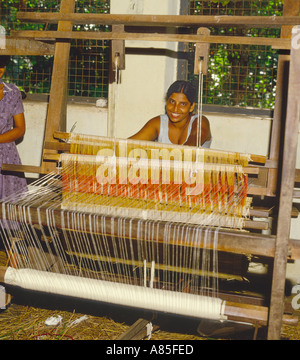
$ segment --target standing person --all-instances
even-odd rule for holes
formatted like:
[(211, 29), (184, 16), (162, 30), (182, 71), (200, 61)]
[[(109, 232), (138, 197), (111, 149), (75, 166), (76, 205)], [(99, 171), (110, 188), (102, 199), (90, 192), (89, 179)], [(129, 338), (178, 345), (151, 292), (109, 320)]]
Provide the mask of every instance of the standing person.
[(193, 115), (196, 98), (196, 91), (192, 84), (186, 81), (177, 80), (168, 88), (166, 99), (166, 114), (157, 116), (148, 121), (141, 130), (129, 138), (131, 139), (153, 141), (164, 143), (178, 144), (196, 146), (198, 137), (201, 137), (201, 147), (209, 148), (211, 144), (212, 138), (210, 130), (210, 125), (208, 119), (202, 115), (201, 128), (198, 129), (198, 115)]
[[(25, 124), (24, 109), (22, 101), (21, 93), (17, 87), (13, 84), (4, 83), (2, 80), (6, 67), (10, 61), (10, 56), (0, 56), (0, 167), (4, 164), (21, 164), (21, 162), (15, 141), (23, 137), (26, 128)], [(0, 199), (3, 199), (21, 190), (27, 190), (27, 185), (26, 180), (23, 173), (7, 173), (0, 171)]]

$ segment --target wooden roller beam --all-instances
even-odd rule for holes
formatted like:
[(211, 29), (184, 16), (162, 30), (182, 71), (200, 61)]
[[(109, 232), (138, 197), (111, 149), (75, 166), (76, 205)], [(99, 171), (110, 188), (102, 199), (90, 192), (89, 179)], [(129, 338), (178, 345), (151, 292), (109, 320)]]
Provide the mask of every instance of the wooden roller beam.
[[(50, 149), (54, 149), (64, 151), (69, 151), (70, 147), (70, 143), (61, 143), (54, 141), (50, 141), (44, 144)], [(267, 160), (267, 156), (262, 155), (250, 154), (251, 162), (262, 164), (265, 164)], [(54, 138), (59, 140), (68, 141), (70, 138), (70, 133), (63, 132), (59, 131), (54, 131), (53, 136)], [(110, 138), (105, 138), (108, 139)], [(300, 179), (300, 174), (299, 177)]]
[[(45, 148), (47, 149), (61, 151), (65, 152), (69, 152), (70, 150), (70, 144), (66, 143), (56, 142), (52, 141), (50, 142), (45, 142)], [(248, 166), (250, 167), (244, 167), (244, 172), (247, 174), (257, 174), (259, 173), (259, 169), (258, 168), (253, 166)]]
[[(236, 303), (229, 301), (225, 301), (224, 315), (227, 319), (227, 320), (243, 322), (251, 323), (266, 326), (268, 321), (268, 308), (263, 306), (248, 304)], [(283, 323), (291, 326), (296, 326), (298, 322), (298, 317), (290, 315), (284, 314), (283, 317)], [(5, 283), (5, 275), (8, 268), (6, 267), (0, 266), (0, 283)]]

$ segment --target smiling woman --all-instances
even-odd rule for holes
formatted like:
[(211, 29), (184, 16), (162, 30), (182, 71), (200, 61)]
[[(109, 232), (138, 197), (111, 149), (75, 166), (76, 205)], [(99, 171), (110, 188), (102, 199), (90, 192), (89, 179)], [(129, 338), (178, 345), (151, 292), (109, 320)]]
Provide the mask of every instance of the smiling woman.
[(201, 121), (198, 121), (198, 115), (192, 115), (195, 108), (196, 90), (189, 82), (183, 81), (175, 81), (170, 87), (167, 92), (166, 101), (166, 114), (157, 116), (148, 121), (141, 130), (134, 135), (130, 137), (131, 139), (151, 141), (156, 141), (162, 143), (167, 143), (185, 145), (196, 146), (198, 137), (201, 137), (201, 147), (209, 148), (212, 140), (208, 118), (202, 116)]

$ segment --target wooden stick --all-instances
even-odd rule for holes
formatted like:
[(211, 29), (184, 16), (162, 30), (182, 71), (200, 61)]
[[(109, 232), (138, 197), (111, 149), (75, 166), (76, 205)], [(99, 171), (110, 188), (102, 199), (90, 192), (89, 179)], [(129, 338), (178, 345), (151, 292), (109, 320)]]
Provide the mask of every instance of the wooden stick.
[[(144, 266), (141, 260), (126, 259), (119, 257), (115, 258), (110, 256), (95, 255), (88, 253), (88, 254), (81, 252), (80, 253), (71, 251), (67, 251), (68, 255), (83, 259), (87, 259), (100, 262), (115, 264), (125, 264), (131, 266), (135, 268), (141, 268)], [(243, 281), (243, 277), (242, 275), (231, 273), (233, 272), (229, 270), (227, 274), (225, 269), (221, 272), (216, 275), (212, 271), (208, 271), (200, 269), (193, 269), (186, 267), (181, 266), (179, 271), (183, 274), (192, 274), (196, 276), (202, 276), (205, 274), (211, 277), (218, 277), (218, 279), (229, 279), (239, 281)], [(162, 264), (158, 262), (159, 263), (155, 263), (155, 270), (176, 273), (178, 270), (178, 266)]]
[(93, 14), (71, 13), (67, 14), (55, 13), (31, 12), (17, 12), (17, 19), (21, 21), (40, 23), (56, 23), (59, 21), (71, 21), (75, 24), (85, 24), (108, 25), (117, 24), (135, 26), (177, 26), (186, 26), (190, 27), (209, 26), (222, 26), (265, 27), (280, 27), (284, 25), (295, 25), (300, 24), (300, 20), (299, 16), (214, 16), (192, 15), (145, 15), (111, 14)]
[(40, 166), (23, 165), (9, 164), (2, 164), (1, 169), (1, 171), (6, 171), (21, 172), (36, 173), (41, 174), (45, 174), (48, 172), (43, 172), (42, 167)]
[(189, 35), (181, 34), (136, 33), (118, 32), (83, 31), (49, 31), (27, 30), (21, 31), (12, 31), (12, 35), (21, 38), (57, 39), (77, 39), (110, 40), (130, 40), (153, 41), (168, 41), (181, 42), (204, 43), (229, 44), (242, 44), (247, 45), (270, 46), (285, 49), (290, 49), (290, 41), (287, 39), (259, 37), (225, 36), (220, 36), (214, 35), (206, 36), (190, 34)]
[(26, 55), (30, 56), (35, 55), (54, 55), (55, 48), (55, 44), (48, 44), (44, 42), (31, 39), (30, 40), (26, 39), (20, 39), (7, 36), (6, 39), (6, 45), (5, 49), (0, 49), (0, 55)]
[[(118, 337), (117, 340), (140, 340), (144, 339), (147, 335), (147, 326), (150, 322), (148, 320), (144, 319), (138, 319), (132, 326)], [(151, 331), (155, 331), (159, 328), (157, 325), (153, 325), (153, 330)]]

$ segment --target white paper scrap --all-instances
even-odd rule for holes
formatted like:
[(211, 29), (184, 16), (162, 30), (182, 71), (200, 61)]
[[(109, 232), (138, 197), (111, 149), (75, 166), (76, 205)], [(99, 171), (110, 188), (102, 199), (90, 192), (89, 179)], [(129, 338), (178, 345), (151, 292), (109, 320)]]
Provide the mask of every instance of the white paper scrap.
[(82, 316), (79, 318), (73, 321), (69, 326), (77, 325), (79, 323), (89, 318), (87, 317), (89, 316), (85, 315), (83, 316)]
[(62, 316), (58, 315), (59, 316), (53, 316), (46, 319), (45, 324), (45, 325), (50, 326), (56, 326), (60, 324), (62, 320)]

